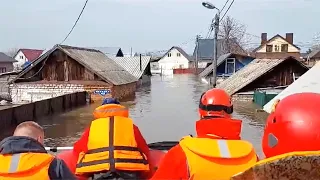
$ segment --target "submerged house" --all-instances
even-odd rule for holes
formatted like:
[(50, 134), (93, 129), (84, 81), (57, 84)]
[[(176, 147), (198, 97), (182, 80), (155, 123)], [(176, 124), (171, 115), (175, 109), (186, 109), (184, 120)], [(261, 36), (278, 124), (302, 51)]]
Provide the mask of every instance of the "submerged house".
[(176, 46), (172, 46), (158, 61), (158, 64), (162, 75), (170, 75), (174, 74), (174, 70), (177, 69), (187, 69), (189, 68), (189, 64), (191, 60), (191, 57), (181, 48)]
[[(233, 53), (229, 53), (222, 55), (218, 58), (217, 63), (217, 75), (219, 80), (217, 81), (227, 78), (254, 60), (254, 58), (250, 56)], [(203, 77), (212, 76), (213, 66), (213, 64), (211, 64), (204, 70), (198, 75), (201, 77)]]
[(116, 57), (112, 58), (114, 61), (126, 70), (132, 75), (136, 78), (138, 87), (142, 85), (150, 84), (151, 82), (151, 68), (150, 63), (151, 57), (149, 56), (135, 56), (133, 57)]
[(93, 49), (82, 48), (63, 45), (57, 45), (41, 56), (30, 66), (26, 68), (15, 78), (11, 82), (10, 89), (13, 102), (17, 102), (28, 101), (28, 102), (37, 101), (75, 92), (87, 91), (89, 93), (92, 100), (99, 100), (106, 97), (115, 97), (120, 99), (134, 94), (136, 87), (136, 78), (100, 51)]
[(269, 113), (271, 112), (272, 107), (275, 102), (275, 101), (280, 100), (288, 96), (293, 94), (307, 92), (320, 93), (320, 83), (318, 77), (320, 77), (320, 63), (317, 63), (308, 71), (304, 74), (298, 79), (286, 88), (265, 105), (264, 104), (263, 110)]
[(238, 97), (241, 99), (248, 99), (252, 100), (254, 91), (259, 88), (272, 89), (276, 88), (280, 86), (285, 87), (289, 85), (295, 81), (298, 77), (307, 72), (309, 68), (304, 65), (304, 64), (294, 57), (286, 57), (288, 58), (276, 59), (256, 59), (243, 68), (238, 71), (232, 75), (227, 79), (221, 83), (216, 86), (219, 88), (225, 89), (228, 93), (234, 97)]

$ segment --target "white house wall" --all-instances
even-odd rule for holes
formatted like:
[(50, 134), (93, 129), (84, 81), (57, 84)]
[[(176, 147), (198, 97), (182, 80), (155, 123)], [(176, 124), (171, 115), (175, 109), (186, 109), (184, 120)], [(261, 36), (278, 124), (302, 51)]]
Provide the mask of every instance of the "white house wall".
[(19, 62), (17, 62), (13, 63), (14, 69), (16, 70), (20, 68), (21, 70), (21, 68), (26, 61), (28, 61), (28, 60), (25, 56), (22, 51), (19, 51), (15, 57), (13, 58)]
[[(159, 60), (159, 68), (163, 70), (170, 70), (184, 68), (189, 68), (189, 60), (181, 54), (178, 50), (173, 48), (171, 51), (166, 54), (166, 56), (165, 56)], [(168, 54), (171, 54), (171, 57), (168, 57)], [(180, 56), (177, 55), (179, 52)]]

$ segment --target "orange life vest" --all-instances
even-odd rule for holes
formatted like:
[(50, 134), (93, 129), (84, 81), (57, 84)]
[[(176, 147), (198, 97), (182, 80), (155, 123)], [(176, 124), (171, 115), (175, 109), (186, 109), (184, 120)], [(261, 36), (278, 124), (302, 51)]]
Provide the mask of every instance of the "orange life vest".
[(187, 157), (187, 161), (189, 176), (191, 180), (215, 179), (224, 180), (229, 180), (232, 176), (249, 168), (257, 162), (257, 157), (255, 152), (251, 143), (241, 140), (224, 140), (205, 138), (194, 138), (189, 136), (182, 139), (179, 143)]
[(17, 153), (19, 154), (7, 155), (0, 155), (0, 179), (3, 180), (33, 180), (37, 179), (46, 180), (50, 180), (48, 173), (48, 171), (50, 164), (53, 160), (54, 156), (44, 153)]
[(91, 123), (87, 146), (89, 151), (80, 153), (76, 169), (76, 174), (79, 175), (91, 173), (103, 172), (107, 172), (119, 170), (128, 171), (149, 171), (149, 166), (145, 155), (138, 149), (134, 134), (133, 126), (133, 122), (130, 118), (118, 116), (113, 116), (105, 118), (100, 118), (95, 120)]

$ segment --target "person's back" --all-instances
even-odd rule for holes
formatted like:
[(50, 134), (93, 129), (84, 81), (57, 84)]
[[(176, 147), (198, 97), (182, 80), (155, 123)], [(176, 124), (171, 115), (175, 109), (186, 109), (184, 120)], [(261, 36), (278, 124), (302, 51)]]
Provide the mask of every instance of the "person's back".
[(233, 108), (229, 95), (224, 91), (220, 89), (211, 89), (202, 95), (200, 99), (199, 108), (200, 119), (196, 123), (197, 137), (186, 137), (181, 140), (179, 144), (167, 152), (152, 180), (173, 179), (193, 179), (197, 180), (208, 179), (228, 179), (233, 175), (238, 173), (250, 167), (256, 163), (258, 159), (251, 143), (241, 140), (240, 136), (242, 121), (233, 119), (231, 119), (231, 115)]
[(64, 162), (57, 159), (53, 156), (47, 153), (43, 145), (44, 133), (42, 128), (36, 123), (31, 121), (27, 121), (22, 123), (18, 125), (12, 137), (8, 137), (1, 141), (0, 146), (0, 179), (3, 180), (20, 180), (48, 179), (75, 179), (74, 175), (70, 171), (64, 163)]
[[(80, 153), (78, 160), (76, 171), (76, 175), (91, 174), (99, 174), (104, 173), (104, 176), (112, 178), (112, 176), (117, 175), (125, 179), (131, 179), (139, 172), (148, 171), (149, 167), (146, 155), (139, 149), (134, 135), (133, 122), (130, 118), (119, 116), (110, 116), (112, 117), (100, 118), (95, 120), (91, 123), (87, 148), (88, 150)], [(107, 133), (100, 133), (105, 132)]]
[[(103, 101), (102, 105), (96, 108), (93, 113), (95, 120), (93, 120), (88, 128), (84, 132), (80, 139), (74, 144), (74, 148), (70, 156), (58, 156), (65, 160), (72, 171), (80, 178), (86, 178), (94, 175), (94, 178), (115, 178), (112, 176), (119, 176), (126, 179), (145, 178), (150, 177), (149, 165), (144, 165), (135, 170), (132, 166), (140, 165), (139, 163), (129, 162), (120, 163), (127, 167), (118, 167), (117, 172), (109, 173), (111, 168), (104, 163), (100, 165), (91, 166), (84, 169), (79, 167), (78, 160), (82, 157), (88, 157), (84, 160), (100, 159), (99, 154), (90, 154), (90, 149), (103, 149), (108, 151), (100, 152), (108, 156), (108, 154), (128, 159), (137, 158), (144, 158), (147, 160), (149, 156), (149, 148), (138, 127), (134, 125), (132, 120), (128, 118), (129, 112), (127, 108), (123, 106), (114, 98), (108, 98)], [(124, 150), (117, 149), (113, 149), (113, 146), (121, 146), (121, 148), (126, 147)], [(101, 169), (94, 169), (98, 166), (104, 167)], [(108, 149), (113, 150), (109, 152)], [(112, 121), (110, 117), (112, 117)]]
[(185, 137), (179, 143), (184, 152), (186, 156), (189, 169), (189, 178), (197, 180), (206, 179), (217, 179), (221, 180), (226, 179), (244, 170), (249, 168), (257, 162), (256, 154), (253, 148), (251, 143), (245, 141), (239, 140), (225, 140), (221, 139), (199, 138)]

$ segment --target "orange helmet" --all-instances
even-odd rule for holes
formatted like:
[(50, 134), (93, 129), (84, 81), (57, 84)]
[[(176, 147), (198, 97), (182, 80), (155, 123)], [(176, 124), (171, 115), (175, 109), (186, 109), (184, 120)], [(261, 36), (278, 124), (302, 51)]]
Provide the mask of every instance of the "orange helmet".
[(230, 117), (230, 115), (233, 111), (233, 107), (230, 96), (223, 90), (218, 88), (214, 88), (209, 90), (202, 94), (200, 99), (199, 106), (199, 110), (200, 118), (207, 117), (214, 117), (212, 116), (221, 117)]
[(314, 93), (299, 93), (288, 96), (280, 101), (277, 101), (275, 106), (273, 110), (267, 119), (264, 133), (262, 143), (263, 152), (267, 158), (270, 157), (290, 152), (299, 151), (309, 151), (320, 150), (320, 94)]

